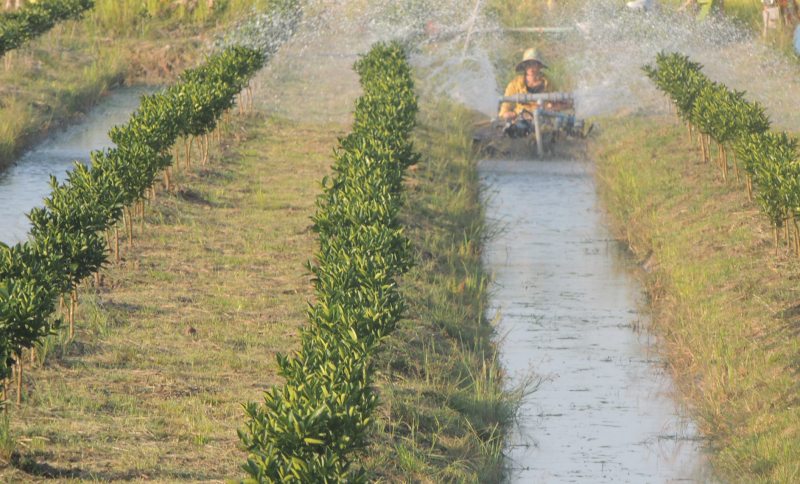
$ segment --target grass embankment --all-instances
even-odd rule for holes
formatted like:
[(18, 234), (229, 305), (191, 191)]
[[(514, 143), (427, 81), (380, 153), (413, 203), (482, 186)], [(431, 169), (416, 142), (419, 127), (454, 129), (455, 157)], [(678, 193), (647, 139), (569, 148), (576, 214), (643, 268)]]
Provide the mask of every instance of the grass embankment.
[(209, 11), (206, 2), (202, 1), (189, 11), (188, 2), (170, 9), (171, 2), (147, 2), (146, 6), (136, 0), (96, 0), (96, 6), (80, 21), (70, 21), (58, 25), (42, 37), (5, 56), (0, 64), (0, 170), (10, 163), (19, 152), (49, 129), (79, 116), (92, 106), (110, 89), (121, 84), (143, 83), (158, 84), (171, 83), (186, 68), (194, 65), (209, 41), (240, 13), (260, 0), (234, 0), (219, 3), (216, 11)]
[(686, 128), (667, 116), (629, 115), (601, 121), (605, 130), (595, 143), (599, 191), (619, 236), (627, 242), (649, 270), (646, 285), (653, 313), (652, 326), (662, 337), (660, 345), (664, 359), (701, 432), (707, 438), (714, 467), (727, 482), (758, 483), (800, 483), (800, 465), (797, 458), (797, 443), (800, 438), (800, 410), (798, 406), (798, 370), (800, 366), (800, 309), (800, 293), (797, 288), (800, 262), (784, 244), (776, 257), (771, 228), (755, 202), (748, 202), (744, 181), (724, 183), (715, 165), (702, 163), (696, 143), (688, 142)]
[[(315, 238), (309, 230), (318, 183), (327, 172), (335, 139), (350, 130), (346, 125), (301, 124), (254, 114), (236, 121), (208, 166), (174, 173), (173, 189), (151, 201), (143, 229), (135, 218), (134, 246), (122, 239), (123, 261), (103, 272), (101, 286), (81, 290), (76, 339), (68, 342), (64, 331), (37, 351), (37, 364), (25, 368), (22, 406), (10, 410), (12, 437), (18, 439), (13, 464), (0, 471), (3, 480), (19, 482), (59, 478), (176, 482), (216, 481), (239, 477), (246, 454), (237, 449), (236, 429), (244, 420), (241, 402), (260, 400), (262, 391), (280, 380), (274, 369), (275, 353), (292, 351), (312, 287), (302, 263), (311, 258)], [(418, 266), (403, 278), (403, 289), (408, 295), (409, 315), (378, 360), (382, 407), (364, 463), (374, 476), (391, 482), (432, 481), (476, 482), (500, 476), (501, 425), (510, 418), (511, 403), (501, 389), (490, 338), (492, 327), (480, 318), (487, 293), (479, 259), (482, 230), (476, 175), (466, 132), (470, 115), (451, 106), (436, 106), (423, 120), (416, 134), (424, 159), (408, 180), (409, 196), (403, 222), (419, 253)]]

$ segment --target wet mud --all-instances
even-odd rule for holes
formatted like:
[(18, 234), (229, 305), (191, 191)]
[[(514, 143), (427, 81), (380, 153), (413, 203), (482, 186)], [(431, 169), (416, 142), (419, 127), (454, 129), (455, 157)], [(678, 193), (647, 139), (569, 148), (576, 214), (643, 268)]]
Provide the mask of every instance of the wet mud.
[(638, 483), (645, 484), (710, 482), (705, 460), (692, 429), (679, 414), (668, 379), (661, 369), (639, 311), (641, 292), (621, 246), (605, 231), (588, 164), (574, 161), (485, 161), (480, 166), (490, 222), (504, 230), (490, 241), (484, 255), (488, 270), (494, 274), (495, 294), (489, 316), (496, 315), (502, 338), (501, 357), (513, 383), (533, 371), (542, 379), (539, 389), (530, 395), (520, 412), (519, 424), (507, 444), (513, 483)]

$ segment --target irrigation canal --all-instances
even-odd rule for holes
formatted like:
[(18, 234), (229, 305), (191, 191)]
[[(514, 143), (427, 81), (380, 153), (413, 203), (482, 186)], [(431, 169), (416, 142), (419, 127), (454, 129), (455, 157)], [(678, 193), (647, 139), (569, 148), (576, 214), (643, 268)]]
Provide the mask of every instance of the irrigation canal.
[(623, 250), (605, 231), (588, 164), (571, 161), (485, 161), (480, 165), (489, 218), (505, 229), (489, 243), (484, 255), (488, 270), (494, 272), (495, 294), (490, 312), (498, 315), (503, 340), (501, 348), (503, 364), (511, 375), (524, 375), (532, 370), (544, 378), (538, 390), (527, 398), (510, 445), (514, 483), (652, 484), (705, 482), (705, 462), (693, 440), (691, 427), (681, 424), (667, 379), (648, 350), (648, 332), (635, 330), (641, 289), (635, 282)]
[(114, 146), (107, 134), (113, 126), (127, 122), (131, 113), (139, 107), (139, 99), (142, 94), (149, 91), (142, 87), (126, 87), (118, 89), (91, 110), (84, 119), (49, 137), (28, 151), (11, 168), (0, 172), (0, 241), (10, 245), (27, 239), (27, 235), (30, 225), (26, 215), (32, 208), (43, 206), (43, 200), (51, 191), (49, 184), (51, 174), (57, 177), (59, 181), (64, 181), (67, 171), (72, 169), (74, 162), (90, 163), (90, 152)]

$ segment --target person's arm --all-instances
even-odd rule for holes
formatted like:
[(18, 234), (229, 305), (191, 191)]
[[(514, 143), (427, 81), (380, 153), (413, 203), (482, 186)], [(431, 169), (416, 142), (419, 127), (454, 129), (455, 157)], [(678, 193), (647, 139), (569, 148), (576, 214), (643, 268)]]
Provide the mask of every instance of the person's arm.
[[(515, 109), (515, 103), (506, 102), (502, 103), (499, 115), (500, 118), (513, 118), (516, 116)], [(505, 96), (509, 96), (517, 94), (514, 84), (514, 80), (512, 80), (507, 87), (505, 91)]]

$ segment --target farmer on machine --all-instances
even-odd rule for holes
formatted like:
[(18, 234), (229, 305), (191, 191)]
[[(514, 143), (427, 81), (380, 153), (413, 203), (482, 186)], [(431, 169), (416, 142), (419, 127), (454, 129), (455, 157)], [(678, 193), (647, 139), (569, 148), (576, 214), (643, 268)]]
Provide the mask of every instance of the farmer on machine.
[[(505, 96), (527, 93), (532, 94), (547, 92), (548, 82), (541, 71), (548, 68), (542, 59), (536, 48), (530, 48), (524, 52), (522, 61), (516, 65), (515, 71), (525, 73), (518, 76), (511, 81), (505, 91)], [(500, 110), (499, 117), (509, 120), (513, 120), (519, 114), (524, 110), (532, 111), (536, 108), (536, 104), (503, 103)]]

